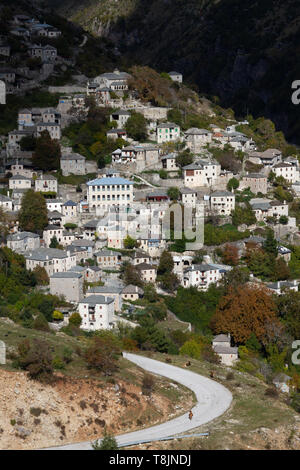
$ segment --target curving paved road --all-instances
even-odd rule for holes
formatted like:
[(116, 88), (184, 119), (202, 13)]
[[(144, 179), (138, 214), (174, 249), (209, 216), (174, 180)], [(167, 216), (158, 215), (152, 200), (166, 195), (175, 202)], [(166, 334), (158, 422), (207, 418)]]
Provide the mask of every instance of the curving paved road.
[[(192, 421), (189, 420), (187, 413), (164, 423), (148, 428), (121, 435), (116, 437), (117, 441), (119, 445), (138, 443), (146, 439), (154, 440), (171, 436), (188, 431), (212, 420), (223, 414), (230, 406), (232, 399), (231, 393), (222, 385), (212, 380), (190, 371), (151, 359), (141, 356), (129, 353), (123, 353), (124, 357), (144, 369), (155, 374), (166, 377), (183, 385), (192, 390), (195, 394), (197, 399), (197, 403), (192, 410), (194, 415)], [(81, 443), (49, 448), (49, 450), (91, 450), (91, 442), (83, 442)]]

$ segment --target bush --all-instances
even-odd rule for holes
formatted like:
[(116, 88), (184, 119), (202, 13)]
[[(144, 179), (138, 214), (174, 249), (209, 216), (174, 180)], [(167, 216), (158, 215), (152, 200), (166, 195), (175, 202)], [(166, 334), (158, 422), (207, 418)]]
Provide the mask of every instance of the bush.
[(93, 450), (118, 450), (118, 446), (117, 442), (115, 438), (112, 434), (110, 434), (105, 431), (105, 433), (103, 439), (100, 441), (98, 440), (93, 443), (92, 442), (92, 446)]
[(42, 331), (49, 332), (50, 330), (49, 324), (48, 323), (45, 317), (41, 312), (34, 320), (33, 324), (33, 328)]
[(226, 376), (226, 380), (230, 381), (233, 380), (234, 380), (234, 374), (232, 372), (228, 372)]
[(292, 398), (291, 403), (292, 408), (297, 412), (300, 413), (300, 393), (298, 392), (294, 394), (293, 394)]
[(18, 361), (21, 368), (28, 371), (30, 378), (41, 382), (50, 383), (53, 381), (53, 367), (52, 363), (53, 359), (50, 347), (48, 343), (42, 340), (38, 339), (34, 339), (32, 345), (27, 341), (20, 343), (18, 347), (19, 355)]
[(277, 389), (274, 387), (268, 387), (265, 392), (265, 396), (273, 398), (278, 398), (279, 394)]
[(145, 374), (143, 378), (142, 385), (142, 391), (143, 395), (151, 396), (152, 393), (155, 385), (154, 378), (153, 376), (149, 374)]
[(92, 343), (87, 350), (85, 354), (85, 359), (89, 367), (93, 368), (102, 372), (106, 375), (109, 375), (117, 369), (117, 362), (120, 356), (121, 352), (119, 341), (111, 333), (101, 335), (103, 336), (97, 337), (99, 336), (93, 338)]
[(79, 327), (81, 325), (82, 319), (79, 313), (75, 312), (69, 317), (69, 325), (76, 326), (74, 327)]
[(53, 319), (56, 320), (60, 321), (64, 320), (64, 316), (60, 311), (56, 310), (55, 309), (52, 315)]
[(53, 368), (56, 369), (61, 370), (65, 369), (65, 364), (59, 356), (57, 356), (53, 359), (52, 364)]

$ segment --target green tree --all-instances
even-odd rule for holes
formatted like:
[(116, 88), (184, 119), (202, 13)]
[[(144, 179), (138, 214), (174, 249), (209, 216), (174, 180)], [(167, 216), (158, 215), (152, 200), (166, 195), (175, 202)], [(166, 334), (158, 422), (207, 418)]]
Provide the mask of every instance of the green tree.
[(56, 236), (54, 235), (51, 239), (49, 247), (52, 248), (56, 249), (60, 247), (60, 245), (58, 241)]
[(69, 324), (73, 326), (78, 327), (81, 325), (82, 319), (79, 313), (78, 312), (74, 312), (69, 318)]
[(128, 235), (127, 236), (124, 240), (124, 248), (127, 249), (132, 249), (136, 248), (137, 244), (137, 241), (133, 238)]
[(167, 192), (167, 194), (172, 201), (177, 200), (179, 199), (180, 195), (180, 190), (176, 187), (170, 187)]
[(167, 273), (171, 273), (172, 272), (174, 267), (174, 263), (172, 255), (167, 251), (163, 251), (160, 257), (157, 273), (159, 275), (163, 275)]
[(41, 194), (30, 189), (24, 195), (22, 199), (21, 208), (19, 212), (19, 223), (21, 230), (37, 233), (41, 233), (48, 224), (48, 216), (46, 204), (45, 199)]
[(59, 169), (60, 165), (60, 161), (61, 153), (59, 142), (55, 140), (52, 140), (48, 132), (49, 131), (43, 131), (40, 137), (37, 138), (35, 152), (34, 152), (32, 161), (34, 166), (44, 171)]
[(145, 118), (142, 114), (134, 112), (133, 111), (130, 117), (127, 121), (125, 127), (126, 130), (129, 136), (135, 140), (140, 141), (146, 140), (147, 136), (147, 122)]
[(189, 149), (188, 149), (178, 153), (178, 155), (176, 157), (176, 164), (181, 168), (185, 166), (189, 165), (194, 162), (194, 157), (192, 153), (191, 153)]
[(104, 436), (101, 440), (101, 441), (98, 440), (93, 443), (92, 442), (92, 446), (93, 450), (118, 450), (118, 446), (117, 442), (115, 438), (112, 434), (110, 434), (105, 430)]
[(277, 256), (278, 250), (277, 246), (277, 242), (274, 236), (274, 233), (270, 228), (267, 233), (267, 236), (265, 241), (263, 247), (266, 253), (273, 256)]
[(200, 344), (196, 341), (193, 339), (186, 341), (180, 349), (179, 351), (181, 356), (182, 355), (188, 356), (195, 359), (200, 359), (201, 355), (202, 348)]
[(288, 221), (288, 217), (284, 215), (282, 215), (281, 217), (280, 215), (279, 222), (279, 223), (283, 225), (287, 225)]
[(20, 144), (19, 144), (22, 151), (34, 151), (36, 147), (36, 138), (32, 135), (27, 135), (29, 136), (25, 136), (20, 140)]
[(248, 226), (256, 223), (256, 217), (249, 203), (244, 203), (243, 207), (241, 206), (236, 206), (235, 209), (232, 214), (232, 224), (236, 227), (240, 225), (245, 224)]
[(235, 178), (234, 177), (232, 178), (228, 181), (227, 186), (228, 191), (232, 191), (232, 189), (235, 190), (239, 187), (239, 181)]

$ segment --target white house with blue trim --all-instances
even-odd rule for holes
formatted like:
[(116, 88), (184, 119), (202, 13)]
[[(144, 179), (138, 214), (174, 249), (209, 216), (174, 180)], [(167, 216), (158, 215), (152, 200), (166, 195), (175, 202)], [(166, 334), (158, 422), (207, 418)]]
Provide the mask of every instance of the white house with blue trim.
[(97, 211), (97, 209), (107, 210), (111, 207), (116, 207), (123, 208), (130, 207), (133, 201), (133, 182), (119, 177), (106, 177), (104, 178), (98, 178), (87, 183), (87, 199), (90, 211)]

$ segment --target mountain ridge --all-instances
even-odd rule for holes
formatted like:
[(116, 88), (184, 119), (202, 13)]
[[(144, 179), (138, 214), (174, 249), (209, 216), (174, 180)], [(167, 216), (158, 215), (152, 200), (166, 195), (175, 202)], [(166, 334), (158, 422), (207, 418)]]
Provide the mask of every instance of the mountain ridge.
[[(114, 2), (87, 0), (67, 0), (58, 8), (58, 13), (65, 15), (72, 10), (71, 20), (76, 22), (95, 35), (108, 37), (119, 50), (122, 57), (131, 64), (137, 63), (150, 66), (162, 71), (177, 69), (183, 73), (187, 82), (196, 84), (200, 92), (219, 96), (222, 105), (232, 107), (240, 116), (251, 112), (255, 117), (262, 116), (270, 117), (291, 141), (300, 143), (299, 133), (300, 125), (297, 106), (291, 103), (291, 85), (294, 80), (300, 79), (300, 63), (295, 60), (299, 47), (293, 45), (298, 43), (300, 38), (300, 6), (296, 0), (266, 0), (262, 2), (255, 0), (218, 0), (119, 0)], [(55, 5), (56, 0), (46, 0), (51, 6)]]

